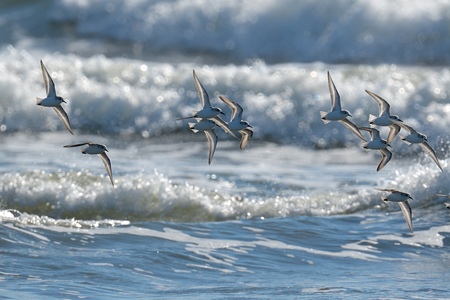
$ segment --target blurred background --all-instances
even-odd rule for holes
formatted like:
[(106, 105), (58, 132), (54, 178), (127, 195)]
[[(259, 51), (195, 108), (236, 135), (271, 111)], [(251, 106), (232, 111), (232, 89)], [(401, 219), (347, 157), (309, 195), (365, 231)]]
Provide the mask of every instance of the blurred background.
[(216, 96), (223, 94), (240, 103), (245, 109), (245, 118), (255, 126), (255, 138), (294, 143), (306, 147), (330, 147), (347, 145), (351, 135), (336, 136), (335, 125), (324, 128), (317, 111), (328, 109), (330, 104), (325, 71), (330, 70), (347, 109), (353, 113), (356, 123), (365, 125), (369, 113), (377, 114), (377, 106), (363, 90), (368, 88), (393, 103), (393, 112), (411, 121), (415, 125), (424, 124), (443, 137), (447, 134), (450, 107), (447, 103), (447, 91), (450, 75), (446, 68), (450, 58), (450, 6), (447, 1), (322, 1), (231, 0), (227, 1), (176, 0), (170, 1), (45, 0), (15, 1), (0, 2), (0, 69), (3, 75), (0, 79), (0, 130), (8, 132), (60, 130), (64, 129), (54, 114), (39, 112), (34, 105), (35, 96), (43, 97), (44, 88), (38, 60), (43, 60), (55, 81), (58, 93), (68, 101), (66, 107), (74, 129), (84, 133), (117, 134), (137, 134), (144, 138), (188, 131), (187, 127), (173, 119), (199, 109), (198, 97), (192, 79), (192, 69), (196, 69), (213, 102), (229, 113)]

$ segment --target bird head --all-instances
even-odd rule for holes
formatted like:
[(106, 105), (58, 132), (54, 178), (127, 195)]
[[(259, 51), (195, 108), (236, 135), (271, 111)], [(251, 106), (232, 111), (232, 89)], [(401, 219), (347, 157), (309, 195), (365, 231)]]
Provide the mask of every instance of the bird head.
[(348, 112), (350, 111), (344, 110), (341, 112), (347, 116), (352, 117), (354, 117)]

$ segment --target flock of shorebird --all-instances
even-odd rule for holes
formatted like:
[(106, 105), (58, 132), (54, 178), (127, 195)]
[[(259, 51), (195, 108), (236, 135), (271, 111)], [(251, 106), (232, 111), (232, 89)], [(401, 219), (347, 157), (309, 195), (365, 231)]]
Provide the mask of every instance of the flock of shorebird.
[[(240, 148), (244, 149), (253, 136), (252, 126), (248, 122), (241, 119), (243, 111), (242, 107), (236, 102), (231, 100), (224, 96), (219, 97), (231, 110), (232, 115), (229, 122), (225, 122), (218, 114), (224, 114), (220, 108), (212, 107), (209, 97), (207, 92), (199, 80), (194, 70), (193, 72), (194, 82), (197, 89), (202, 107), (202, 110), (196, 112), (191, 116), (179, 118), (176, 120), (189, 119), (194, 119), (198, 122), (188, 124), (190, 128), (193, 132), (203, 131), (205, 134), (209, 143), (209, 150), (208, 163), (211, 164), (216, 147), (218, 139), (215, 129), (218, 126), (231, 135), (236, 138), (235, 131), (241, 134)], [(43, 107), (52, 107), (61, 121), (69, 132), (73, 135), (74, 134), (67, 114), (61, 105), (62, 103), (66, 103), (64, 99), (56, 94), (55, 85), (41, 59), (40, 63), (46, 89), (46, 98), (36, 98), (36, 105)], [(114, 186), (111, 164), (110, 160), (107, 155), (108, 150), (105, 145), (91, 142), (85, 142), (81, 143), (62, 146), (66, 148), (77, 147), (88, 145), (80, 151), (84, 154), (97, 154), (101, 159), (109, 176), (112, 185)]]
[(214, 129), (218, 126), (231, 135), (236, 138), (235, 132), (241, 133), (240, 149), (244, 149), (245, 147), (253, 136), (252, 126), (246, 121), (242, 120), (243, 108), (236, 102), (231, 100), (224, 96), (219, 96), (220, 99), (230, 108), (232, 113), (230, 122), (225, 122), (220, 116), (220, 114), (225, 115), (220, 108), (212, 106), (207, 92), (198, 78), (194, 69), (193, 74), (194, 82), (197, 89), (202, 107), (201, 111), (197, 111), (191, 116), (178, 118), (177, 120), (190, 119), (194, 118), (197, 122), (188, 123), (190, 128), (194, 133), (202, 130), (205, 134), (209, 143), (209, 149), (208, 164), (212, 164), (211, 163), (216, 147), (218, 139)]
[[(328, 85), (331, 97), (331, 112), (320, 111), (322, 120), (326, 124), (331, 121), (338, 121), (344, 125), (363, 141), (363, 148), (367, 150), (377, 150), (383, 155), (376, 171), (380, 171), (392, 159), (392, 152), (389, 150), (390, 144), (402, 128), (410, 133), (401, 138), (406, 144), (419, 144), (425, 152), (429, 155), (442, 172), (443, 169), (437, 157), (435, 152), (428, 142), (426, 135), (420, 133), (410, 126), (406, 124), (397, 116), (390, 113), (390, 106), (388, 102), (374, 93), (367, 90), (365, 91), (377, 102), (379, 109), (379, 115), (375, 116), (371, 114), (369, 116), (369, 126), (358, 127), (348, 119), (351, 115), (347, 110), (343, 110), (341, 106), (340, 96), (337, 90), (329, 72), (328, 73)], [(385, 188), (387, 189), (375, 188), (377, 190), (391, 193), (386, 197), (382, 197), (383, 202), (397, 202), (401, 209), (405, 219), (411, 232), (413, 232), (412, 221), (412, 210), (407, 200), (413, 199), (410, 194), (393, 189)], [(379, 130), (371, 126), (388, 126), (390, 129), (386, 139), (381, 138)], [(369, 132), (371, 138), (369, 142), (365, 139), (360, 130)], [(450, 204), (446, 204), (447, 208), (450, 208)]]
[[(427, 137), (402, 121), (399, 117), (390, 113), (390, 106), (388, 102), (374, 93), (367, 90), (365, 91), (377, 102), (379, 109), (379, 116), (369, 115), (369, 126), (359, 127), (346, 118), (352, 116), (348, 111), (342, 109), (340, 96), (328, 71), (328, 83), (331, 99), (331, 112), (320, 111), (321, 118), (325, 124), (334, 121), (340, 122), (363, 141), (362, 147), (367, 150), (378, 150), (382, 156), (376, 170), (380, 171), (392, 159), (392, 153), (389, 149), (393, 140), (402, 128), (410, 134), (401, 138), (406, 144), (419, 144), (442, 171), (443, 169), (434, 151), (427, 141)], [(241, 133), (240, 149), (244, 149), (253, 136), (252, 126), (246, 121), (242, 120), (243, 108), (236, 102), (231, 100), (224, 96), (218, 96), (231, 110), (231, 117), (229, 122), (224, 121), (219, 115), (225, 115), (220, 108), (212, 106), (207, 92), (198, 78), (194, 69), (193, 74), (194, 82), (198, 92), (202, 109), (195, 112), (190, 116), (178, 118), (177, 120), (193, 119), (197, 120), (188, 124), (190, 129), (195, 133), (201, 131), (205, 132), (209, 145), (208, 164), (211, 164), (215, 151), (218, 139), (215, 129), (218, 126), (237, 139), (235, 133)], [(55, 85), (41, 59), (40, 63), (47, 93), (46, 98), (36, 98), (36, 104), (43, 107), (52, 107), (68, 131), (73, 135), (73, 131), (70, 124), (68, 116), (61, 105), (65, 100), (56, 94)], [(407, 200), (412, 199), (410, 194), (393, 189), (386, 189), (376, 188), (376, 190), (391, 193), (381, 199), (386, 202), (397, 202), (412, 233), (412, 210)], [(110, 160), (106, 154), (108, 150), (105, 145), (88, 142), (62, 146), (66, 148), (86, 146), (80, 151), (84, 154), (97, 154), (101, 159), (109, 176), (112, 185), (114, 185)], [(388, 126), (390, 130), (386, 139), (382, 139), (379, 130), (373, 126)], [(361, 131), (366, 131), (370, 133), (370, 141), (367, 141)], [(450, 204), (446, 204), (449, 209)]]
[[(66, 103), (63, 97), (57, 96), (54, 82), (48, 72), (41, 59), (40, 63), (42, 72), (44, 80), (46, 89), (46, 98), (36, 98), (36, 105), (44, 107), (52, 107), (64, 125), (67, 129), (72, 135), (74, 134), (70, 124), (69, 119), (67, 114), (61, 105), (62, 103)], [(80, 150), (84, 154), (98, 154), (104, 164), (113, 186), (114, 184), (112, 173), (111, 164), (110, 160), (106, 154), (108, 150), (105, 145), (88, 142), (62, 146), (67, 148), (70, 147), (77, 147), (86, 145), (88, 146)]]

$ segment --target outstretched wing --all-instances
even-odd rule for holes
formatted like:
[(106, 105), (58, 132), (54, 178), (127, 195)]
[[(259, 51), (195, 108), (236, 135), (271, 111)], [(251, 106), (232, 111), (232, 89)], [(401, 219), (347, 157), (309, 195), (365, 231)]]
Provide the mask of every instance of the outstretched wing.
[(329, 71), (327, 71), (328, 81), (328, 85), (331, 98), (331, 110), (333, 111), (338, 110), (336, 111), (340, 111), (342, 110), (340, 100), (340, 96), (338, 92), (332, 79)]
[(207, 107), (211, 107), (210, 100), (208, 95), (206, 91), (199, 80), (196, 74), (195, 70), (193, 70), (193, 74), (194, 80), (199, 96), (202, 107), (203, 108)]
[(215, 151), (218, 139), (214, 129), (209, 129), (211, 130), (204, 131), (209, 143), (209, 149), (208, 164), (211, 164)]
[(60, 105), (53, 107), (54, 110), (58, 116), (58, 117), (64, 125), (69, 132), (73, 135), (74, 134), (71, 128), (71, 127), (67, 113), (66, 113), (61, 105)]
[(433, 160), (441, 170), (442, 171), (444, 170), (440, 164), (439, 160), (438, 160), (435, 152), (429, 144), (429, 143), (425, 141), (419, 144), (422, 148)]
[(234, 120), (236, 117), (240, 120), (242, 119), (242, 115), (243, 111), (242, 107), (237, 103), (234, 101), (228, 98), (223, 96), (219, 96), (220, 99), (228, 106), (229, 106), (232, 111), (232, 115), (230, 121), (230, 122)]
[(243, 130), (238, 131), (240, 132), (242, 136), (241, 135), (240, 149), (244, 149), (248, 143), (251, 139), (253, 135), (253, 130), (249, 128), (247, 128)]
[(361, 133), (357, 126), (349, 120), (345, 118), (338, 121), (351, 131), (361, 139), (364, 141), (367, 141)]
[(412, 211), (410, 206), (408, 202), (407, 201), (398, 202), (398, 203), (402, 211), (404, 217), (411, 232), (411, 233), (413, 232), (412, 221)]
[(398, 190), (392, 189), (377, 188), (373, 188), (376, 190), (389, 192), (393, 193), (394, 192), (399, 192)]
[(221, 119), (220, 116), (216, 116), (210, 119), (211, 120), (216, 124), (216, 125), (220, 127), (226, 132), (233, 136), (233, 137), (237, 139), (236, 135), (230, 130), (226, 122)]
[(109, 158), (106, 154), (105, 152), (102, 153), (97, 155), (101, 158), (103, 163), (110, 178), (110, 180), (113, 186), (114, 186), (114, 184), (112, 172), (111, 163)]
[(386, 141), (388, 142), (386, 143), (390, 143), (395, 137), (399, 132), (400, 130), (400, 126), (396, 124), (393, 124), (389, 126), (390, 130)]
[(85, 145), (88, 145), (92, 143), (90, 142), (86, 142), (84, 143), (80, 143), (78, 144), (66, 145), (62, 147), (68, 148), (73, 147), (77, 147)]
[(56, 92), (54, 83), (48, 72), (43, 63), (41, 59), (40, 62), (42, 73), (44, 79), (46, 90), (46, 91), (47, 96), (55, 96), (56, 98)]
[(390, 115), (390, 104), (385, 100), (379, 96), (374, 93), (367, 90), (365, 90), (377, 103), (379, 107), (379, 115)]
[(381, 170), (384, 166), (386, 166), (389, 161), (391, 160), (392, 154), (389, 150), (385, 149), (382, 149), (378, 151), (382, 154), (382, 158), (377, 168), (377, 172)]

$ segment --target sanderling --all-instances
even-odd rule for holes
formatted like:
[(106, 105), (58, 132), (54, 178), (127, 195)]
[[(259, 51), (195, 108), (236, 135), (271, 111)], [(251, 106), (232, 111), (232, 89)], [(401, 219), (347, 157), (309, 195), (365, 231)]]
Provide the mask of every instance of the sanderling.
[(232, 100), (228, 98), (223, 96), (218, 96), (225, 104), (229, 106), (232, 112), (232, 116), (231, 117), (230, 122), (227, 123), (228, 127), (232, 131), (238, 131), (241, 135), (240, 149), (244, 149), (247, 144), (253, 136), (253, 132), (252, 127), (247, 121), (242, 120), (242, 116), (243, 110), (239, 104)]
[(402, 122), (394, 121), (394, 123), (395, 123), (401, 127), (409, 132), (409, 135), (400, 138), (406, 143), (409, 144), (413, 143), (414, 144), (419, 144), (422, 148), (433, 160), (441, 170), (442, 171), (444, 170), (443, 169), (438, 159), (437, 158), (436, 154), (432, 147), (428, 144), (427, 136), (423, 134), (418, 132), (410, 126)]
[(36, 104), (40, 106), (47, 107), (52, 107), (58, 116), (61, 121), (70, 133), (73, 134), (70, 124), (68, 116), (61, 105), (62, 102), (67, 103), (63, 98), (56, 95), (56, 91), (55, 87), (54, 82), (49, 74), (41, 59), (40, 61), (41, 69), (45, 84), (47, 97), (43, 99), (36, 96)]
[(390, 114), (390, 104), (385, 100), (372, 92), (365, 90), (377, 103), (379, 107), (379, 116), (377, 117), (371, 114), (369, 116), (369, 122), (371, 125), (386, 126), (390, 126), (390, 131), (387, 138), (387, 142), (389, 143), (393, 140), (400, 130), (400, 126), (392, 121), (403, 122), (398, 116)]
[(208, 164), (211, 164), (215, 151), (217, 143), (218, 138), (215, 132), (216, 123), (210, 119), (206, 119), (196, 118), (197, 122), (195, 123), (188, 123), (191, 130), (195, 133), (199, 131), (203, 131), (205, 134), (207, 138), (209, 143), (209, 147)]
[(380, 135), (378, 130), (374, 128), (365, 127), (361, 127), (358, 129), (370, 132), (371, 137), (371, 141), (363, 143), (363, 148), (365, 149), (378, 150), (382, 154), (382, 158), (377, 168), (377, 171), (380, 171), (390, 160), (392, 156), (392, 154), (388, 149), (389, 145), (386, 140), (381, 139)]
[(406, 221), (411, 232), (413, 232), (412, 221), (412, 211), (410, 206), (407, 200), (409, 199), (413, 200), (413, 199), (410, 194), (393, 189), (385, 189), (375, 188), (376, 190), (390, 192), (391, 194), (386, 197), (382, 197), (383, 202), (387, 202), (391, 201), (393, 202), (397, 202), (401, 209), (404, 217)]
[(106, 154), (106, 152), (109, 152), (105, 145), (101, 144), (98, 144), (90, 142), (87, 142), (83, 143), (76, 144), (70, 145), (68, 145), (62, 146), (66, 148), (84, 146), (82, 145), (87, 145), (89, 146), (80, 151), (84, 154), (98, 154), (102, 161), (110, 178), (110, 180), (113, 186), (114, 186), (114, 182), (113, 180), (111, 164), (110, 160)]
[(340, 100), (340, 96), (337, 90), (329, 72), (327, 72), (328, 78), (328, 85), (330, 93), (331, 99), (331, 110), (329, 113), (320, 110), (321, 118), (325, 124), (329, 123), (331, 121), (338, 121), (363, 140), (366, 141), (366, 140), (359, 130), (357, 126), (347, 119), (346, 117), (351, 117), (352, 115), (346, 110), (342, 110)]
[(194, 80), (199, 96), (202, 107), (202, 110), (199, 111), (195, 113), (191, 116), (178, 118), (176, 119), (179, 120), (193, 118), (202, 118), (206, 119), (208, 118), (212, 118), (220, 114), (224, 114), (220, 108), (214, 107), (211, 106), (210, 100), (206, 90), (204, 88), (198, 78), (196, 74), (195, 70), (193, 70), (193, 74)]

